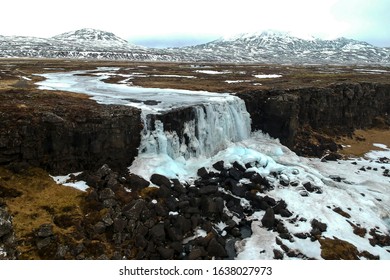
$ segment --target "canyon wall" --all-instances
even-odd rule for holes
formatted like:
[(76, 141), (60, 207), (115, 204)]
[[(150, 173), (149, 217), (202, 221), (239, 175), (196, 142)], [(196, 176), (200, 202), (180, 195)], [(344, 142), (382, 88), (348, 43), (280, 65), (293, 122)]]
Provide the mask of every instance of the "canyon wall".
[(299, 154), (321, 156), (324, 151), (338, 149), (329, 137), (344, 135), (350, 135), (356, 129), (390, 125), (390, 84), (362, 83), (341, 83), (319, 88), (314, 87), (283, 90), (263, 90), (239, 93), (239, 95), (245, 102), (252, 119), (252, 130), (261, 130), (280, 140), (284, 144)]
[[(100, 105), (91, 100), (67, 95), (59, 95), (25, 92), (18, 90), (11, 90), (2, 94), (0, 100), (0, 164), (4, 165), (16, 162), (23, 162), (44, 168), (54, 174), (68, 173), (88, 169), (95, 169), (106, 163), (114, 169), (129, 167), (137, 155), (141, 140), (142, 122), (139, 110), (131, 107), (106, 105)], [(371, 127), (380, 125), (385, 126), (390, 124), (390, 85), (370, 83), (344, 83), (318, 88), (307, 88), (284, 90), (263, 90), (239, 93), (238, 96), (244, 100), (252, 119), (252, 130), (261, 130), (280, 140), (284, 144), (301, 155), (320, 156), (327, 150), (336, 151), (337, 147), (331, 137), (351, 134), (354, 129)], [(193, 108), (183, 108), (152, 118), (152, 123), (157, 119), (163, 122), (166, 130), (175, 131), (181, 136), (184, 123), (194, 119), (195, 115)]]
[(15, 91), (2, 94), (3, 103), (0, 107), (0, 164), (7, 164), (15, 162), (21, 162), (44, 168), (54, 174), (64, 174), (89, 169), (95, 169), (106, 163), (115, 168), (123, 168), (130, 165), (137, 153), (140, 141), (141, 123), (140, 110), (129, 107), (100, 105), (91, 100), (69, 96), (60, 96), (38, 93), (31, 93), (25, 94)]

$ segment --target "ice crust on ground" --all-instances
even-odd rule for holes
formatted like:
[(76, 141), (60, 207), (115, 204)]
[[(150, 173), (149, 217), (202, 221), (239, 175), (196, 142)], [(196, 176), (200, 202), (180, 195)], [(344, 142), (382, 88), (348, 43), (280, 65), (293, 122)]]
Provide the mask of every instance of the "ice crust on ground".
[[(171, 89), (147, 88), (133, 86), (129, 86), (125, 84), (112, 84), (101, 81), (115, 74), (118, 68), (99, 67), (97, 71), (88, 71), (82, 70), (78, 71), (51, 73), (41, 74), (46, 80), (37, 83), (42, 90), (62, 90), (90, 95), (92, 99), (101, 104), (111, 104), (131, 106), (141, 109), (146, 114), (157, 114), (169, 111), (173, 109), (217, 102), (224, 102), (225, 100), (234, 99), (235, 97), (226, 93), (215, 93), (204, 91), (195, 91)], [(157, 105), (145, 105), (145, 101), (156, 101)]]

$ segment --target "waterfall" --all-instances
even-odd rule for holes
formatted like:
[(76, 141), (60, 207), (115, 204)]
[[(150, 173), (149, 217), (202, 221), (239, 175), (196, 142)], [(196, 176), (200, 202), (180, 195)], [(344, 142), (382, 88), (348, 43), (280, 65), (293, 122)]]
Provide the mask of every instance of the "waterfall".
[(232, 142), (237, 142), (249, 138), (251, 130), (251, 121), (250, 116), (246, 109), (244, 101), (232, 95), (231, 98), (217, 102), (204, 103), (193, 106), (195, 119), (185, 122), (182, 131), (168, 131), (164, 130), (164, 124), (159, 120), (155, 120), (153, 124), (149, 115), (143, 115), (144, 128), (143, 129), (141, 143), (139, 150), (141, 154), (150, 154), (166, 155), (173, 159), (177, 159), (182, 157), (187, 160), (191, 158), (210, 157), (222, 150), (227, 148)]
[[(212, 157), (236, 143), (250, 138), (251, 128), (251, 121), (250, 116), (246, 109), (244, 101), (233, 95), (226, 93), (218, 93), (203, 91), (196, 91), (173, 89), (146, 88), (129, 86), (122, 84), (115, 84), (105, 83), (101, 80), (116, 72), (118, 68), (100, 68), (99, 71), (80, 71), (49, 73), (42, 75), (47, 79), (38, 83), (40, 89), (69, 91), (87, 94), (101, 104), (115, 104), (136, 107), (142, 110), (143, 128), (138, 155), (129, 168), (130, 172), (138, 174), (147, 179), (154, 173), (163, 174), (171, 178), (179, 178), (185, 180), (196, 175), (197, 168), (203, 167), (212, 160)], [(183, 119), (177, 117), (173, 125), (159, 119), (165, 119), (169, 121), (169, 114), (178, 116), (185, 110), (192, 110), (190, 114)], [(87, 73), (91, 75), (79, 75)]]

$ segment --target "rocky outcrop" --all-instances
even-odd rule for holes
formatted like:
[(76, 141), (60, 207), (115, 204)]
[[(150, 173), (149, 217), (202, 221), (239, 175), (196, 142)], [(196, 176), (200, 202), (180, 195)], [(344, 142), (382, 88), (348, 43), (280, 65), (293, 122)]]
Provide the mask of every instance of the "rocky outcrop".
[(155, 128), (155, 123), (157, 120), (161, 121), (164, 125), (164, 130), (169, 131), (175, 131), (179, 137), (179, 138), (183, 138), (184, 127), (185, 123), (191, 121), (195, 120), (196, 116), (196, 110), (192, 107), (185, 107), (183, 108), (175, 109), (165, 113), (157, 115), (150, 115), (148, 116), (151, 123), (151, 129), (154, 130)]
[[(83, 243), (79, 251), (75, 249), (76, 244), (64, 242), (62, 238), (54, 235), (50, 225), (42, 225), (35, 234), (35, 245), (42, 258), (58, 258), (58, 248), (67, 248), (64, 258), (77, 259), (184, 259), (188, 260), (199, 259), (234, 259), (237, 254), (234, 244), (252, 235), (251, 221), (244, 218), (258, 211), (272, 212), (272, 223), (268, 223), (265, 227), (280, 234), (282, 239), (292, 239), (291, 235), (287, 230), (280, 217), (289, 217), (293, 215), (287, 208), (287, 204), (282, 200), (278, 201), (265, 193), (273, 188), (267, 180), (259, 175), (247, 172), (247, 168), (235, 163), (235, 167), (225, 168), (222, 161), (220, 173), (206, 170), (198, 172), (203, 175), (191, 185), (181, 183), (177, 180), (171, 180), (161, 175), (154, 174), (151, 179), (158, 187), (149, 187), (146, 183), (142, 188), (131, 184), (138, 175), (130, 174), (120, 174), (111, 170), (107, 165), (102, 166), (98, 171), (81, 173), (77, 179), (83, 179), (91, 186), (86, 196), (82, 226), (77, 231)], [(247, 199), (249, 204), (245, 205), (240, 203), (240, 199)], [(244, 184), (238, 182), (245, 177), (249, 182)], [(40, 254), (52, 250), (52, 255)], [(91, 249), (91, 244), (95, 244), (94, 249)], [(98, 242), (99, 248), (95, 248)]]
[(17, 257), (16, 245), (16, 241), (13, 228), (12, 219), (11, 215), (8, 212), (5, 206), (1, 200), (0, 203), (0, 260), (7, 260), (16, 259)]
[(128, 107), (100, 105), (89, 99), (71, 96), (28, 92), (21, 90), (11, 90), (6, 93), (2, 93), (1, 99), (7, 99), (1, 104), (0, 124), (0, 164), (6, 164), (14, 162), (24, 162), (44, 168), (54, 174), (65, 173), (96, 168), (106, 163), (115, 168), (124, 168), (129, 166), (138, 152), (141, 127), (140, 110)]
[(390, 84), (376, 84), (368, 83), (343, 83), (333, 84), (327, 87), (313, 88), (315, 87), (284, 90), (268, 90), (245, 92), (238, 94), (245, 102), (252, 119), (252, 130), (261, 130), (280, 140), (284, 144), (298, 153), (304, 155), (321, 156), (325, 150), (337, 151), (335, 143), (325, 136), (346, 135), (352, 133), (354, 129), (367, 128), (383, 124), (390, 125)]

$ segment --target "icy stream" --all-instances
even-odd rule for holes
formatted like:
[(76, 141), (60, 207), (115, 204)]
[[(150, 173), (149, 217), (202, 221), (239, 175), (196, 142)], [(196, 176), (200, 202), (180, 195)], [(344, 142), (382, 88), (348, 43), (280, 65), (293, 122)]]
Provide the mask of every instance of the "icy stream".
[[(226, 168), (236, 161), (243, 165), (256, 162), (257, 164), (248, 170), (257, 172), (276, 187), (268, 194), (277, 199), (283, 199), (294, 216), (304, 218), (295, 223), (291, 223), (289, 218), (276, 217), (282, 220), (292, 234), (311, 231), (310, 221), (317, 219), (328, 225), (328, 230), (322, 234), (325, 237), (345, 240), (357, 247), (359, 251), (365, 250), (384, 259), (390, 259), (390, 247), (371, 246), (369, 239), (372, 237), (368, 234), (363, 237), (354, 234), (350, 222), (368, 230), (375, 229), (382, 234), (389, 234), (390, 200), (390, 178), (384, 175), (384, 170), (389, 168), (389, 163), (377, 161), (384, 154), (370, 153), (369, 157), (335, 162), (322, 162), (318, 159), (301, 158), (274, 139), (260, 132), (251, 132), (250, 117), (246, 110), (244, 102), (234, 95), (166, 89), (154, 89), (131, 87), (121, 84), (107, 84), (101, 80), (110, 76), (115, 69), (111, 68), (102, 68), (97, 71), (90, 71), (91, 76), (81, 76), (85, 71), (45, 74), (46, 80), (39, 83), (40, 88), (62, 90), (88, 94), (99, 103), (128, 105), (141, 108), (143, 113), (144, 127), (140, 152), (129, 170), (148, 179), (155, 172), (169, 177), (189, 182), (197, 178), (197, 170), (202, 167), (212, 171), (214, 162), (223, 160)], [(274, 242), (279, 233), (261, 227), (261, 219), (265, 211), (255, 213), (246, 219), (252, 219), (252, 235), (236, 245), (238, 259), (272, 259), (274, 250), (280, 247)], [(157, 120), (152, 127), (148, 115), (160, 114), (179, 107), (192, 107), (195, 112), (195, 119), (184, 123), (184, 131), (181, 136), (174, 132), (164, 131), (164, 124)], [(320, 242), (294, 238), (294, 242), (284, 241), (289, 248), (298, 250), (308, 257), (321, 259)], [(304, 184), (308, 182), (322, 189), (321, 194), (313, 193), (303, 196)], [(332, 210), (340, 207), (351, 216), (347, 219)], [(285, 187), (279, 181), (295, 182)], [(249, 202), (242, 198), (240, 202), (244, 205)]]
[[(196, 169), (208, 159), (227, 148), (232, 144), (249, 138), (251, 133), (251, 123), (250, 116), (246, 109), (244, 101), (234, 95), (201, 91), (194, 91), (171, 89), (146, 88), (116, 84), (106, 83), (102, 81), (112, 75), (118, 68), (98, 68), (98, 70), (88, 71), (77, 71), (42, 74), (47, 79), (38, 83), (40, 89), (69, 91), (91, 95), (92, 99), (102, 104), (115, 104), (136, 107), (142, 110), (143, 127), (139, 156), (130, 168), (131, 172), (136, 173), (148, 179), (153, 173), (157, 173), (185, 180), (196, 175)], [(166, 113), (176, 108), (192, 107), (194, 111), (195, 119), (185, 122), (181, 137), (174, 131), (165, 131), (163, 122), (157, 120), (152, 124), (150, 116)]]
[[(130, 106), (139, 108), (146, 114), (159, 114), (173, 109), (203, 104), (223, 102), (227, 100), (233, 100), (238, 98), (228, 94), (215, 93), (204, 91), (195, 91), (171, 89), (150, 88), (146, 88), (134, 86), (128, 86), (125, 84), (116, 84), (106, 83), (102, 80), (109, 78), (119, 68), (107, 67), (100, 67), (96, 70), (92, 70), (88, 71), (84, 70), (67, 72), (61, 72), (41, 74), (41, 76), (47, 79), (37, 83), (40, 89), (68, 91), (90, 95), (92, 99), (102, 104), (113, 104)], [(138, 75), (140, 73), (133, 73), (135, 74), (121, 75), (125, 78)]]

